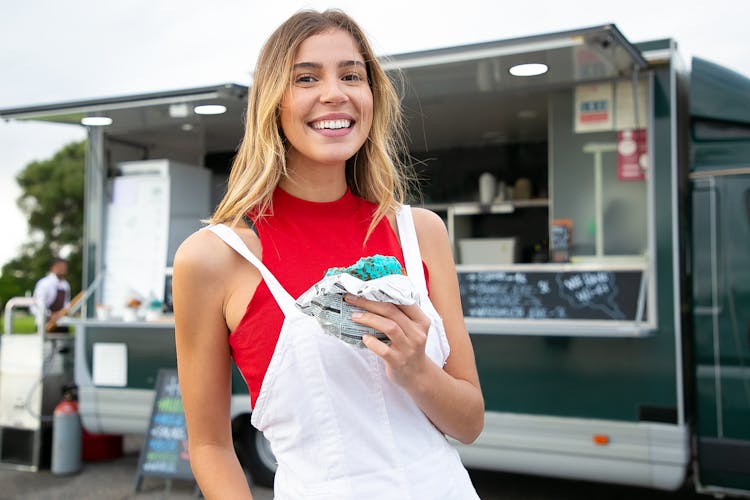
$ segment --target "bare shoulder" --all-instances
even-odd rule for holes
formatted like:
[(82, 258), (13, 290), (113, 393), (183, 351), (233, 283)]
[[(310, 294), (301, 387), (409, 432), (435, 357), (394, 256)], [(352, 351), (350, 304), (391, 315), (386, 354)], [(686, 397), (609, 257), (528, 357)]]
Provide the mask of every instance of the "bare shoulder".
[(417, 234), (420, 241), (429, 244), (437, 244), (447, 241), (447, 229), (442, 219), (436, 213), (424, 208), (412, 207), (412, 214)]
[(423, 260), (430, 271), (431, 279), (435, 277), (437, 272), (448, 271), (454, 269), (452, 250), (446, 226), (440, 216), (433, 212), (427, 209), (414, 207), (412, 210), (412, 214), (419, 244), (420, 251)]
[[(185, 271), (202, 275), (218, 277), (230, 270), (241, 259), (238, 254), (215, 234), (207, 230), (199, 230), (192, 234), (181, 244), (176, 253), (174, 262), (175, 272)], [(260, 248), (257, 236), (250, 229), (238, 228), (233, 228), (253, 253), (259, 256)]]
[(188, 237), (179, 247), (175, 255), (174, 264), (175, 273), (182, 273), (205, 276), (212, 275), (221, 270), (227, 264), (226, 260), (230, 257), (229, 247), (220, 240), (215, 234), (205, 230), (199, 230)]
[[(212, 310), (216, 315), (220, 314), (230, 331), (235, 328), (245, 313), (248, 303), (261, 279), (260, 271), (210, 230), (200, 230), (188, 237), (178, 249), (174, 260), (173, 287), (176, 314), (179, 309), (189, 316), (194, 309)], [(262, 255), (260, 241), (256, 234), (248, 227), (238, 226), (232, 228), (251, 251), (260, 259)], [(182, 305), (178, 308), (179, 301)]]

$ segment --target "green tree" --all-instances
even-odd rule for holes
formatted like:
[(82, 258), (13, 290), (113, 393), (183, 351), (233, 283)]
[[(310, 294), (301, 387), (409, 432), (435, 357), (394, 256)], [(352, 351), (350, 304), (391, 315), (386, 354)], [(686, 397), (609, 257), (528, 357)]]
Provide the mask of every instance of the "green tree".
[(26, 215), (29, 228), (29, 239), (22, 247), (19, 255), (4, 265), (0, 277), (0, 302), (4, 303), (9, 298), (15, 295), (22, 295), (33, 288), (36, 281), (47, 273), (53, 257), (62, 256), (69, 260), (69, 272), (68, 277), (73, 294), (80, 290), (82, 269), (81, 255), (82, 251), (84, 184), (84, 163), (86, 143), (82, 141), (66, 145), (49, 159), (30, 163), (15, 177), (22, 193), (17, 201), (20, 209)]

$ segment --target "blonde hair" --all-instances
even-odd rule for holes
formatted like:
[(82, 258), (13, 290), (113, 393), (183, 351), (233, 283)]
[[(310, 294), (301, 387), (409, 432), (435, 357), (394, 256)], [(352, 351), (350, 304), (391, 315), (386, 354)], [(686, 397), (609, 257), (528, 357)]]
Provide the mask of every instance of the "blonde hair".
[(338, 10), (315, 11), (305, 10), (295, 14), (286, 21), (268, 38), (259, 55), (252, 87), (249, 92), (245, 132), (229, 176), (227, 192), (210, 219), (211, 223), (238, 222), (247, 211), (262, 216), (270, 208), (273, 192), (286, 172), (285, 143), (280, 125), (279, 107), (284, 94), (291, 84), (293, 64), (300, 45), (309, 37), (332, 30), (342, 30), (352, 35), (364, 60), (373, 97), (373, 121), (368, 137), (360, 149), (346, 164), (346, 181), (352, 193), (378, 205), (367, 235), (383, 217), (398, 208), (405, 200), (412, 178), (407, 172), (400, 155), (406, 153), (400, 100), (396, 88), (377, 60), (362, 30), (350, 17)]

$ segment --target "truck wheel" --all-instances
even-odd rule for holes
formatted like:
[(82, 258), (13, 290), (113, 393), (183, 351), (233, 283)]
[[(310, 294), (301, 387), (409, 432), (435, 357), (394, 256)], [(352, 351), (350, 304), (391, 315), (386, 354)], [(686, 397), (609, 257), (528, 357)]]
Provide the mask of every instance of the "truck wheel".
[(269, 443), (262, 433), (254, 428), (250, 422), (250, 415), (240, 415), (233, 421), (233, 431), (235, 451), (242, 466), (249, 475), (253, 484), (266, 487), (272, 488), (277, 464)]

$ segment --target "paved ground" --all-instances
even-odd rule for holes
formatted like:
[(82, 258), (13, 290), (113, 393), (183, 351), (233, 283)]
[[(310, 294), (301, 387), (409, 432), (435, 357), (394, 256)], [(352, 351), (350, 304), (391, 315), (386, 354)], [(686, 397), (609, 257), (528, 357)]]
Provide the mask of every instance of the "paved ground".
[[(185, 481), (173, 481), (170, 487), (163, 479), (145, 478), (138, 493), (134, 491), (135, 474), (143, 438), (128, 435), (125, 440), (125, 455), (115, 460), (85, 464), (79, 473), (69, 476), (54, 476), (47, 470), (36, 472), (26, 472), (10, 470), (0, 468), (0, 500), (90, 500), (161, 499), (184, 500), (196, 498), (193, 484)], [(647, 489), (528, 476), (485, 471), (471, 470), (470, 474), (480, 496), (484, 500), (683, 500), (711, 500), (711, 497), (695, 495), (689, 488), (678, 492), (665, 492)], [(272, 500), (273, 494), (270, 489), (254, 487), (253, 492), (255, 500)]]
[[(81, 472), (68, 476), (55, 476), (48, 469), (37, 472), (16, 471), (0, 468), (0, 500), (114, 500), (137, 499), (149, 500), (164, 499), (179, 500), (196, 499), (194, 483), (175, 480), (170, 483), (162, 479), (148, 477), (144, 478), (139, 491), (135, 491), (134, 485), (139, 455), (142, 444), (142, 438), (135, 436), (127, 436), (124, 442), (124, 455), (116, 460), (84, 463)], [(274, 497), (271, 489), (255, 487), (253, 491), (255, 500), (270, 500)]]

